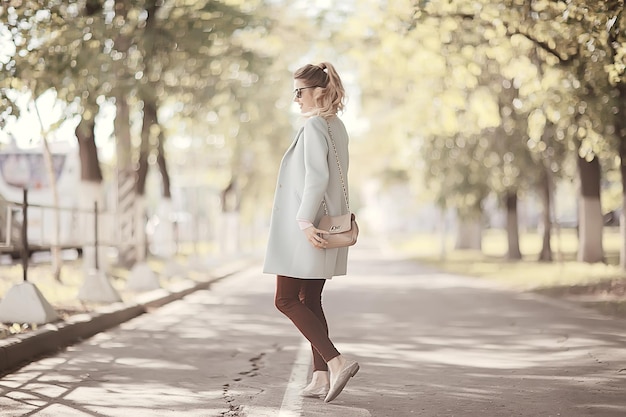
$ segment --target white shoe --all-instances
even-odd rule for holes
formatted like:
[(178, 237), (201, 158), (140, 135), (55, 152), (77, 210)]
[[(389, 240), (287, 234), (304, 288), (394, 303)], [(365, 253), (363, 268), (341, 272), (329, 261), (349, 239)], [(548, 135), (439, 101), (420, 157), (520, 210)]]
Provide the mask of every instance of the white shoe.
[(325, 397), (329, 390), (329, 375), (328, 371), (314, 371), (312, 377), (311, 382), (300, 392), (305, 397), (310, 397), (314, 398)]
[(309, 387), (304, 388), (301, 392), (302, 396), (312, 398), (316, 398), (325, 397), (329, 391), (330, 386), (331, 385), (327, 384), (321, 386), (309, 388)]
[(354, 361), (350, 361), (345, 364), (343, 368), (339, 371), (337, 376), (335, 378), (331, 373), (331, 380), (329, 392), (325, 398), (324, 402), (329, 402), (336, 398), (339, 395), (346, 385), (350, 378), (354, 376), (359, 371), (360, 367), (358, 363)]

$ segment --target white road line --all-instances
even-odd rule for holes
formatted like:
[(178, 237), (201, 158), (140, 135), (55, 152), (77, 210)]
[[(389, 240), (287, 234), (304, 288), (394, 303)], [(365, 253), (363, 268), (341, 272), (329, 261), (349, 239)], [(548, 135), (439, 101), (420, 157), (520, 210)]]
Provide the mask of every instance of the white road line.
[(302, 414), (302, 398), (300, 391), (305, 387), (311, 364), (311, 353), (309, 341), (304, 340), (300, 346), (285, 392), (278, 417), (300, 417)]

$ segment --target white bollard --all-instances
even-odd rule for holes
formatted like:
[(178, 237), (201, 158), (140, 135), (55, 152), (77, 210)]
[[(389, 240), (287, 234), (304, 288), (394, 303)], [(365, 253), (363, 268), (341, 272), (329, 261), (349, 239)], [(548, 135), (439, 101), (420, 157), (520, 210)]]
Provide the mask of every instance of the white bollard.
[(140, 262), (135, 264), (131, 270), (126, 286), (127, 289), (134, 291), (148, 291), (161, 288), (159, 280), (155, 272), (144, 262)]
[(111, 303), (118, 302), (122, 300), (119, 294), (111, 284), (104, 271), (97, 269), (92, 269), (86, 272), (84, 282), (78, 293), (78, 299), (82, 301), (89, 302)]
[(0, 322), (11, 323), (26, 323), (45, 324), (59, 319), (58, 315), (51, 305), (47, 301), (35, 285), (29, 282), (23, 282), (10, 288), (0, 303)]

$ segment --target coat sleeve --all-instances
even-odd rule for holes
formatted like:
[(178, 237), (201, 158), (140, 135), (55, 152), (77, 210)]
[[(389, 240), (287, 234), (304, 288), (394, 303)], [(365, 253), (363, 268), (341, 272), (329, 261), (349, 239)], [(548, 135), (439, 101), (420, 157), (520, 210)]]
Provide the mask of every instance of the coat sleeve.
[(328, 154), (329, 150), (326, 135), (326, 121), (320, 117), (314, 117), (309, 119), (305, 122), (303, 135), (304, 149), (304, 159), (305, 173), (304, 186), (301, 203), (296, 218), (300, 220), (307, 220), (313, 223), (318, 212), (328, 186), (329, 180)]

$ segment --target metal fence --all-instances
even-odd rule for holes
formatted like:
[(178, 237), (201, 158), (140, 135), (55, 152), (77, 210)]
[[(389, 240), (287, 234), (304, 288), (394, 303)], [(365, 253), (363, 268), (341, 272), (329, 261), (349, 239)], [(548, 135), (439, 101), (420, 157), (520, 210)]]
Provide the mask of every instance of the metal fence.
[(69, 208), (30, 204), (28, 200), (28, 190), (24, 189), (23, 194), (23, 199), (21, 203), (4, 201), (0, 203), (0, 224), (0, 254), (10, 255), (14, 259), (21, 259), (24, 271), (24, 280), (27, 280), (27, 271), (30, 256), (35, 252), (51, 250), (54, 246), (63, 249), (75, 249), (79, 251), (86, 246), (94, 247), (95, 261), (95, 266), (98, 267), (98, 248), (102, 246), (116, 246), (116, 240), (112, 221), (113, 214), (99, 210), (97, 201), (91, 209), (80, 209), (76, 207)]

